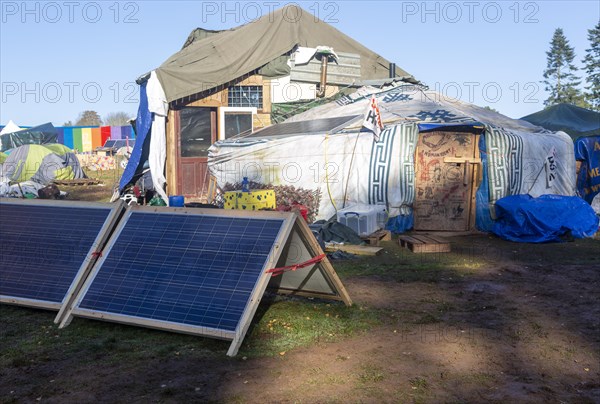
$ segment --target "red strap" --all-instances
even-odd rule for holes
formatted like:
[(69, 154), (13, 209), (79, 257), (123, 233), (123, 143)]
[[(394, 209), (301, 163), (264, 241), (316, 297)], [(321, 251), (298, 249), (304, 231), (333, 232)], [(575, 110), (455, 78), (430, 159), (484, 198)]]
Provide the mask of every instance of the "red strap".
[(326, 257), (325, 253), (315, 257), (309, 260), (302, 263), (296, 264), (289, 266), (281, 267), (277, 268), (273, 268), (266, 271), (268, 273), (272, 273), (272, 276), (277, 276), (287, 271), (294, 271), (300, 268), (303, 268), (320, 262)]
[(92, 257), (98, 258), (102, 256), (102, 251), (95, 251), (97, 252), (92, 252)]

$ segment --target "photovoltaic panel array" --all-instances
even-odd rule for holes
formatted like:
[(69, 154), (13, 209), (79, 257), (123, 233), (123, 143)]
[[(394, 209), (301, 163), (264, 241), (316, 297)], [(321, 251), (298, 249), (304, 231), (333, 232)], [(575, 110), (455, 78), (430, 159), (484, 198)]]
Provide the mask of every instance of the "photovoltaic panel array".
[(303, 135), (329, 133), (334, 133), (342, 129), (360, 117), (358, 114), (353, 116), (347, 116), (292, 122), (282, 123), (269, 126), (258, 131), (247, 137), (248, 138), (281, 137), (296, 135)]
[(122, 208), (122, 204), (113, 205), (89, 203), (85, 204), (62, 201), (51, 201), (8, 199), (1, 199), (0, 207), (0, 302), (18, 304), (51, 309), (60, 309), (75, 281), (78, 273), (84, 274), (94, 260), (93, 252), (100, 248), (105, 237), (105, 233)]
[[(281, 250), (280, 241), (293, 216), (276, 213), (235, 217), (223, 210), (182, 209), (133, 207), (128, 210), (76, 300), (70, 313), (75, 316), (89, 317), (229, 339), (243, 338), (249, 302), (254, 301), (258, 304), (270, 276), (264, 272), (266, 267), (275, 263)], [(71, 318), (69, 314), (61, 326), (67, 325)], [(252, 312), (246, 322), (251, 320)]]

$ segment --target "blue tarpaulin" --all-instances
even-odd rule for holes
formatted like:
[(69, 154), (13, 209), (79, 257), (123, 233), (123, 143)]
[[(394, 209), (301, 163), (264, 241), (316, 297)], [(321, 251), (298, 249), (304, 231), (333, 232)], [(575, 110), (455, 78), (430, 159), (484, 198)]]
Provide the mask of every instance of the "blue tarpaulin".
[(489, 194), (488, 158), (485, 139), (485, 136), (480, 136), (478, 145), (480, 153), (482, 176), (482, 181), (476, 193), (476, 226), (480, 231), (489, 232), (492, 230), (493, 224), (493, 220), (490, 213)]
[(128, 185), (136, 181), (143, 173), (143, 168), (144, 164), (148, 158), (150, 138), (149, 134), (152, 123), (152, 115), (149, 110), (146, 89), (147, 82), (140, 85), (140, 104), (138, 110), (136, 121), (136, 141), (127, 165), (121, 178), (119, 186), (120, 192)]
[(582, 199), (575, 196), (543, 195), (535, 199), (529, 195), (512, 195), (500, 199), (496, 203), (496, 213), (497, 219), (494, 224), (492, 232), (502, 238), (511, 241), (536, 243), (564, 241), (570, 237), (577, 238), (592, 237), (598, 229), (599, 220), (591, 206)]
[(590, 204), (594, 198), (600, 191), (600, 136), (592, 136), (588, 137), (580, 137), (575, 142), (575, 159), (581, 161), (581, 165), (579, 173), (577, 177), (577, 189), (580, 196)]

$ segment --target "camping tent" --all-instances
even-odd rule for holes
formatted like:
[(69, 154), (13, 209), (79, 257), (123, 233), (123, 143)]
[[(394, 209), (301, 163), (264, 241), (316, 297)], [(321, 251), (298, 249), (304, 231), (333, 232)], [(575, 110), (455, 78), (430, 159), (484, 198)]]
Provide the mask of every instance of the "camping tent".
[(5, 159), (6, 161), (7, 155), (5, 153), (1, 152), (0, 153), (0, 164), (4, 163)]
[(564, 103), (551, 106), (535, 113), (526, 116), (521, 118), (523, 120), (552, 131), (563, 131), (570, 135), (574, 140), (582, 136), (592, 136), (590, 135), (600, 136), (600, 113), (587, 109)]
[(11, 120), (10, 120), (6, 126), (2, 127), (1, 128), (0, 132), (0, 136), (6, 134), (16, 132), (22, 130), (22, 129)]
[[(393, 230), (403, 231), (412, 226), (422, 230), (468, 230), (474, 227), (473, 215), (480, 229), (489, 230), (495, 217), (494, 203), (504, 196), (518, 194), (537, 196), (544, 194), (575, 195), (575, 163), (572, 142), (567, 134), (546, 132), (526, 122), (511, 119), (496, 112), (444, 97), (438, 93), (415, 86), (402, 84), (383, 90), (366, 86), (351, 95), (310, 110), (244, 138), (219, 141), (209, 150), (209, 167), (219, 186), (240, 181), (245, 176), (254, 181), (276, 185), (287, 184), (320, 191), (322, 195), (318, 217), (326, 220), (340, 209), (356, 203), (387, 206)], [(376, 142), (372, 133), (360, 128), (373, 93), (378, 103), (385, 129)]]
[(56, 179), (62, 180), (67, 179), (81, 178), (82, 171), (77, 163), (75, 170), (60, 156), (44, 146), (31, 144), (15, 148), (2, 164), (2, 177), (0, 181), (4, 182), (6, 181), (21, 182), (30, 180), (44, 185), (49, 183)]
[(65, 161), (66, 165), (72, 169), (73, 173), (73, 178), (87, 178), (81, 166), (80, 162), (75, 153), (71, 149), (64, 145), (57, 143), (52, 144), (45, 144), (44, 147), (50, 150), (54, 153), (62, 157)]

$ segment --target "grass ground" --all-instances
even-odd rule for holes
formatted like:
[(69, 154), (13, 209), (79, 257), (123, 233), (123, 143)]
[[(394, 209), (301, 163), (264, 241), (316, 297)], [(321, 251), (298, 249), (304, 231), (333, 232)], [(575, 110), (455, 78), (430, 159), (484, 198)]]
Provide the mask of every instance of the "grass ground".
[(86, 175), (90, 178), (96, 179), (102, 182), (98, 185), (74, 186), (60, 186), (61, 191), (64, 191), (68, 193), (67, 199), (72, 200), (103, 202), (109, 202), (115, 188), (118, 184), (123, 172), (122, 169), (114, 169), (116, 170), (94, 171), (86, 171)]

